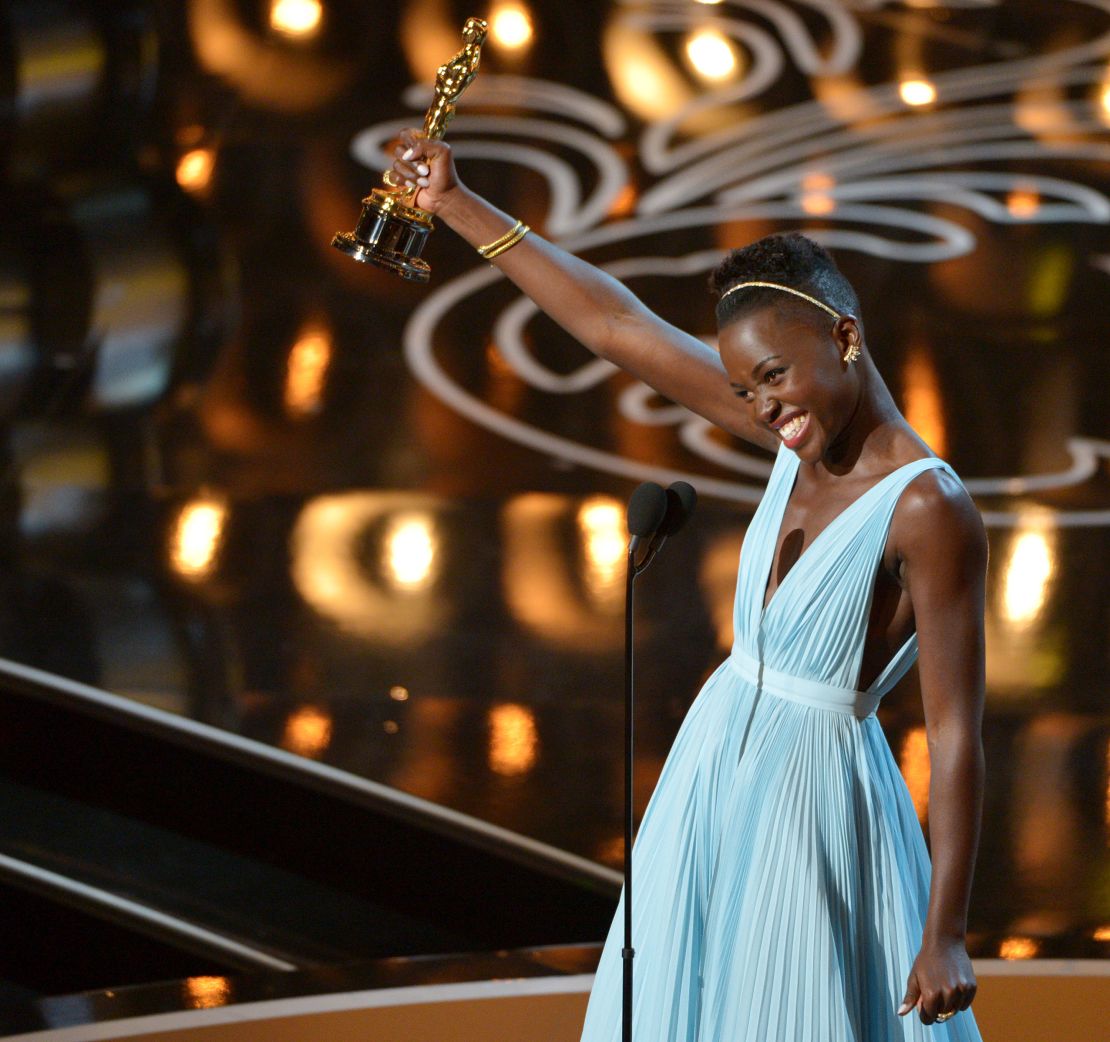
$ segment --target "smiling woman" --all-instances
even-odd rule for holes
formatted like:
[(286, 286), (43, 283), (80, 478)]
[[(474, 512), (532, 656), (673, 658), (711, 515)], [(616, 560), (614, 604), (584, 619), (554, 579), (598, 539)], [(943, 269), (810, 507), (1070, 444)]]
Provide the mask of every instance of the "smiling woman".
[[(768, 488), (745, 538), (737, 589), (733, 653), (704, 686), (680, 728), (642, 822), (632, 856), (642, 895), (634, 913), (638, 985), (633, 1004), (633, 1035), (647, 1042), (679, 1042), (752, 1036), (791, 1042), (801, 1037), (853, 1042), (922, 1038), (923, 1025), (935, 1025), (931, 1038), (979, 1042), (970, 1004), (977, 987), (964, 942), (981, 807), (985, 537), (979, 517), (959, 480), (905, 422), (867, 351), (856, 295), (827, 252), (800, 234), (766, 238), (730, 254), (715, 272), (720, 353), (659, 318), (617, 280), (534, 234), (496, 253), (494, 264), (581, 344), (717, 425), (778, 452)], [(448, 145), (404, 131), (392, 171), (414, 189), (414, 205), (435, 213), (482, 252), (519, 224), (459, 183)], [(922, 690), (932, 762), (929, 823), (937, 871), (933, 877), (914, 806), (874, 714), (880, 700), (911, 666), (920, 648)], [(582, 1034), (583, 1042), (616, 1038), (622, 1014), (622, 898), (601, 958)]]

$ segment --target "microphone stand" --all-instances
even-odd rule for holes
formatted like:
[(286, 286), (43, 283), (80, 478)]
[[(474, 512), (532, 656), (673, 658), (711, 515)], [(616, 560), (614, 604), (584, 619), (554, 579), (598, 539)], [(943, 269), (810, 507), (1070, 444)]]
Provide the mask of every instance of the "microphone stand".
[(652, 540), (642, 561), (636, 564), (637, 538), (630, 541), (626, 565), (625, 660), (625, 749), (624, 864), (624, 945), (622, 949), (623, 977), (622, 1042), (632, 1042), (633, 998), (633, 963), (635, 952), (632, 943), (632, 855), (634, 831), (633, 768), (634, 733), (634, 580), (650, 564), (666, 536), (659, 540)]

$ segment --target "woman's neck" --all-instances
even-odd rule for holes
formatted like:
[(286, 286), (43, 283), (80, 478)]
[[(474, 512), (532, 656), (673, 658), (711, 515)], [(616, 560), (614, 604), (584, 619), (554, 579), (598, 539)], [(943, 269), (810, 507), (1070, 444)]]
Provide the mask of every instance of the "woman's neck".
[(885, 468), (889, 461), (895, 441), (902, 428), (910, 432), (889, 390), (867, 353), (858, 362), (858, 395), (849, 417), (840, 434), (830, 445), (822, 461), (823, 466), (832, 476), (841, 476), (861, 467), (865, 470)]

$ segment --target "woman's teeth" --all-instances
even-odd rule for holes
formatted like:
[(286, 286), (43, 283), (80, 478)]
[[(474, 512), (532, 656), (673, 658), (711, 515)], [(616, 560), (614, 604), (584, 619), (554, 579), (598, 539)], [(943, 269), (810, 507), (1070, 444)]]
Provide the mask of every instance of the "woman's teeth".
[(792, 439), (798, 435), (805, 425), (808, 416), (807, 412), (794, 417), (785, 424), (779, 430), (779, 434), (784, 441)]

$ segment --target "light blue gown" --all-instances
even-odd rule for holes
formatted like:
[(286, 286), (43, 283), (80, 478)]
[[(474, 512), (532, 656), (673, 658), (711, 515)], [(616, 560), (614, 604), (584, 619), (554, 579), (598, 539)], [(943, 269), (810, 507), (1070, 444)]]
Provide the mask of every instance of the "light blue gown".
[[(743, 544), (735, 605), (735, 641), (731, 655), (706, 682), (679, 729), (642, 820), (633, 854), (634, 1042), (979, 1042), (980, 1036), (970, 1009), (934, 1026), (923, 1026), (916, 1013), (896, 1016), (921, 939), (931, 877), (928, 854), (911, 799), (874, 713), (880, 701), (917, 657), (916, 638), (910, 638), (867, 692), (856, 691), (875, 579), (896, 503), (908, 483), (929, 468), (951, 469), (937, 458), (915, 461), (892, 472), (843, 511), (806, 549), (762, 608), (780, 526), (799, 464), (797, 455), (783, 447)], [(623, 897), (605, 943), (584, 1023), (582, 1042), (618, 1042), (621, 1037)]]

